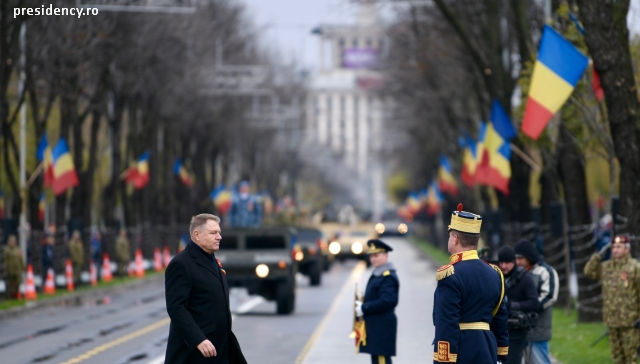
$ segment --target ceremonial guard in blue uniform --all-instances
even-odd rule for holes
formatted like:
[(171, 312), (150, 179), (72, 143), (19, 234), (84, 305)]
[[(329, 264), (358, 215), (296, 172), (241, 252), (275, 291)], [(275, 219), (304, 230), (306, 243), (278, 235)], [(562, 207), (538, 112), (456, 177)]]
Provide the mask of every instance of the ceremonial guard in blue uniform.
[(364, 322), (366, 335), (361, 338), (358, 343), (359, 352), (371, 354), (372, 364), (391, 364), (391, 356), (396, 356), (397, 318), (394, 311), (398, 303), (399, 283), (395, 268), (392, 263), (388, 262), (388, 252), (393, 250), (390, 246), (379, 240), (375, 239), (367, 242), (369, 249), (369, 256), (374, 270), (367, 284), (363, 302), (356, 301), (356, 316), (364, 318)]
[(449, 232), (448, 249), (451, 255), (450, 263), (440, 268), (436, 274), (437, 286), (434, 299), (433, 320), (435, 327), (434, 351), (433, 358), (434, 363), (493, 364), (505, 362), (508, 352), (508, 312), (503, 301), (504, 293), (504, 282), (502, 274), (498, 267), (479, 259), (476, 249), (483, 217), (462, 210), (462, 204), (458, 204), (458, 211), (454, 211), (448, 228)]

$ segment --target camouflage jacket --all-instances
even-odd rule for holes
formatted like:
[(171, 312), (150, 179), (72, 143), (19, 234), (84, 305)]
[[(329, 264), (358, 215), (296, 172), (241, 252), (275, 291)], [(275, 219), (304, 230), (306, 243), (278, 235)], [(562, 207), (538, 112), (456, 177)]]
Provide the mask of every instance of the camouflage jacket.
[(116, 245), (116, 253), (120, 262), (121, 261), (127, 262), (131, 260), (130, 248), (130, 244), (127, 238), (121, 236), (117, 238)]
[(584, 269), (584, 274), (591, 278), (602, 282), (603, 302), (603, 320), (605, 324), (610, 327), (632, 327), (637, 319), (640, 317), (640, 263), (628, 255), (620, 259), (612, 259), (605, 262), (601, 262), (601, 258), (597, 253), (591, 257)]
[(18, 275), (22, 274), (25, 268), (22, 253), (19, 247), (11, 247), (7, 246), (4, 251), (5, 267), (7, 275)]
[(73, 239), (71, 239), (68, 244), (70, 258), (73, 263), (80, 264), (84, 261), (84, 249), (83, 244), (81, 240)]

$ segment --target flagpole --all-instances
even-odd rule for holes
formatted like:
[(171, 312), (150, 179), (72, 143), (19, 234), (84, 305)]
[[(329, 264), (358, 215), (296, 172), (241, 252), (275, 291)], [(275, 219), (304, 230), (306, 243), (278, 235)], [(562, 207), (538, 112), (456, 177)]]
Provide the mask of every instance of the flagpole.
[(542, 169), (538, 164), (523, 151), (512, 143), (510, 143), (510, 147), (513, 152), (515, 153), (527, 163), (531, 168), (537, 172), (541, 171)]

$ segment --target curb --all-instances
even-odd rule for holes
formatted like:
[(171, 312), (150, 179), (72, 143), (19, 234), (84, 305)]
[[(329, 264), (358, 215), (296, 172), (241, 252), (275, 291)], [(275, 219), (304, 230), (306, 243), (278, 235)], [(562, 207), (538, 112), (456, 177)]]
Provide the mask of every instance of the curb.
[(83, 305), (90, 301), (98, 299), (105, 295), (124, 290), (131, 290), (146, 284), (164, 280), (164, 274), (154, 274), (153, 276), (149, 276), (131, 281), (107, 287), (99, 288), (78, 292), (72, 293), (49, 299), (45, 299), (40, 301), (28, 301), (24, 306), (14, 307), (0, 311), (0, 322), (12, 318), (16, 318), (24, 315), (34, 313), (49, 308), (53, 307), (76, 306)]

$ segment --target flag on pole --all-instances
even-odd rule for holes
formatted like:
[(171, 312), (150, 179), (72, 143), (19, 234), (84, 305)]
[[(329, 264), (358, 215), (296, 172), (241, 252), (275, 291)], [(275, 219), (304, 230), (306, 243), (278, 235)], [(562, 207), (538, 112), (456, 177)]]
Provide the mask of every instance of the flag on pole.
[(539, 48), (538, 57), (534, 66), (528, 98), (525, 109), (522, 125), (523, 132), (534, 140), (538, 138), (552, 117), (562, 106), (570, 96), (588, 64), (588, 58), (583, 54), (572, 44), (550, 26), (545, 25)]
[(177, 250), (178, 253), (182, 251), (186, 248), (186, 245), (190, 240), (187, 235), (186, 233), (183, 233), (180, 238)]
[(481, 125), (478, 151), (479, 164), (477, 165), (475, 179), (476, 183), (492, 186), (504, 194), (509, 195), (509, 183), (511, 176), (510, 158), (511, 154), (511, 149), (509, 140), (516, 136), (516, 132), (509, 117), (498, 101), (494, 100), (492, 106), (490, 121)]
[(149, 174), (149, 152), (145, 151), (136, 162), (131, 164), (126, 173), (125, 180), (127, 184), (133, 185), (136, 190), (142, 189), (146, 186), (150, 179)]
[(434, 180), (428, 188), (427, 203), (427, 212), (428, 216), (433, 216), (439, 212), (441, 208), (442, 202), (444, 201), (444, 197), (441, 192), (437, 184)]
[(215, 207), (219, 210), (222, 215), (226, 214), (231, 207), (232, 201), (232, 196), (230, 191), (226, 189), (226, 185), (222, 184), (213, 189), (210, 194), (210, 198), (213, 202)]
[(449, 193), (457, 197), (458, 191), (458, 184), (453, 175), (451, 166), (446, 156), (442, 155), (440, 157), (440, 164), (438, 172), (438, 182), (439, 188), (441, 192)]
[(79, 182), (76, 170), (67, 144), (65, 138), (61, 138), (52, 150), (53, 164), (53, 179), (52, 184), (53, 190), (56, 196), (60, 195), (70, 188), (77, 186)]
[(51, 186), (53, 181), (53, 162), (52, 149), (49, 144), (48, 139), (46, 133), (44, 133), (38, 145), (38, 150), (37, 148), (36, 155), (37, 159), (43, 163), (43, 176), (44, 186), (47, 187)]
[(180, 158), (178, 158), (175, 162), (173, 171), (175, 175), (179, 177), (180, 181), (185, 185), (189, 187), (192, 187), (194, 183), (194, 180), (190, 173), (187, 170), (185, 166)]
[(407, 198), (406, 203), (407, 208), (408, 206), (409, 212), (413, 215), (414, 215), (418, 212), (419, 212), (422, 207), (421, 199), (419, 195), (418, 194), (414, 192), (410, 192)]
[(599, 75), (594, 66), (592, 69), (592, 89), (598, 102), (602, 102), (604, 98), (604, 90), (601, 84), (600, 76)]
[(476, 143), (471, 136), (466, 133), (465, 132), (465, 136), (460, 138), (460, 144), (463, 149), (463, 157), (461, 175), (461, 180), (467, 187), (472, 188), (475, 184), (475, 175), (478, 162), (477, 153), (477, 148)]

